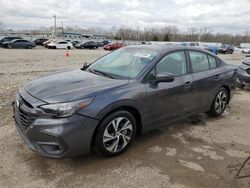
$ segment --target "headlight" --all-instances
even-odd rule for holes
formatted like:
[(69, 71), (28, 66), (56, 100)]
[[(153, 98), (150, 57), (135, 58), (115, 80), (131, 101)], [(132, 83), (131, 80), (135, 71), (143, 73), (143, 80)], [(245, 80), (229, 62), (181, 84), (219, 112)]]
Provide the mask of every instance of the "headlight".
[(41, 108), (47, 113), (54, 115), (54, 117), (69, 117), (76, 113), (80, 110), (86, 107), (92, 102), (93, 98), (87, 98), (87, 99), (76, 101), (64, 103), (59, 103), (55, 104), (43, 105), (39, 107)]

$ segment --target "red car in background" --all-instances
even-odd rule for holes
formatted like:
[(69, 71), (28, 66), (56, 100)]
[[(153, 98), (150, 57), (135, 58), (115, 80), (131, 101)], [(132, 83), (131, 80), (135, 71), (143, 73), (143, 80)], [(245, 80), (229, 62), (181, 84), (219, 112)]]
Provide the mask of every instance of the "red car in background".
[(110, 51), (118, 49), (125, 46), (123, 43), (111, 43), (113, 44), (108, 44), (104, 46), (104, 50), (109, 50)]

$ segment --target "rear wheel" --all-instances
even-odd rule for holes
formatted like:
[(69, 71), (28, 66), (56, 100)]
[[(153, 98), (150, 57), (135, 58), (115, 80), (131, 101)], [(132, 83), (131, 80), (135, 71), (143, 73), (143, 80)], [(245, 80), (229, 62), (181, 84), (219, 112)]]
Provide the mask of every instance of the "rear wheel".
[(32, 49), (32, 47), (33, 46), (29, 45), (28, 44), (27, 49)]
[(69, 50), (72, 48), (69, 46), (66, 48)]
[(221, 115), (223, 113), (227, 106), (229, 99), (229, 95), (227, 91), (223, 86), (216, 95), (211, 106), (211, 111), (210, 109), (209, 114), (216, 117)]
[(95, 149), (97, 153), (107, 157), (112, 157), (120, 154), (124, 152), (130, 145), (133, 141), (135, 137), (136, 129), (136, 121), (132, 114), (126, 111), (118, 111), (109, 115), (103, 120), (98, 128), (95, 140)]

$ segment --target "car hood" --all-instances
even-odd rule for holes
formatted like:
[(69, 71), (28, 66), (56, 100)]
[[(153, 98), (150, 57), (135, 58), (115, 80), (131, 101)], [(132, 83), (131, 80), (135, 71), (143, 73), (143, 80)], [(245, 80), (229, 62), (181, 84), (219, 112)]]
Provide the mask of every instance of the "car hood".
[(12, 42), (10, 41), (4, 41), (6, 42), (2, 42), (2, 44), (7, 44)]
[(74, 70), (65, 70), (58, 72), (52, 74), (44, 77), (39, 78), (30, 82), (24, 86), (25, 91), (34, 97), (48, 103), (57, 103), (77, 100), (89, 97), (93, 97), (109, 89), (121, 86), (127, 84), (129, 80), (120, 80), (112, 79), (91, 73), (85, 71), (79, 70)]

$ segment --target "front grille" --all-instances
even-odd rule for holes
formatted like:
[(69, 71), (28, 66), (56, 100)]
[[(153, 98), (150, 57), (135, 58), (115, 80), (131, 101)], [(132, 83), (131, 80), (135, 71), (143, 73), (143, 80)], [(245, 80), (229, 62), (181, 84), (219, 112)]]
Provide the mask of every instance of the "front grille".
[(20, 104), (18, 108), (16, 101), (14, 103), (15, 116), (15, 120), (16, 120), (18, 125), (23, 127), (23, 128), (27, 129), (37, 117), (36, 115), (30, 113), (29, 110), (33, 110), (32, 109), (31, 105), (27, 105), (27, 102), (20, 97), (21, 98), (17, 99)]
[(246, 72), (250, 75), (250, 68), (249, 68), (245, 70), (247, 71)]

